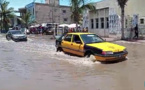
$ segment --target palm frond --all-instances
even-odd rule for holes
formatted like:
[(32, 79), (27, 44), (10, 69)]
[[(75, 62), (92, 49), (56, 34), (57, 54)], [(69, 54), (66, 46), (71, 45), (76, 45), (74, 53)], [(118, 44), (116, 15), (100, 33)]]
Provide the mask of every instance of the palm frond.
[(78, 23), (81, 19), (82, 18), (82, 14), (84, 10), (88, 9), (92, 11), (96, 11), (96, 9), (94, 5), (90, 3), (89, 4), (85, 4), (85, 1), (87, 0), (70, 0), (71, 2), (71, 11), (72, 13), (71, 17), (74, 21)]
[(128, 0), (117, 0), (118, 4), (122, 9), (123, 6), (124, 8)]
[(6, 31), (7, 30), (9, 25), (10, 25), (11, 19), (12, 18), (14, 17), (14, 10), (11, 6), (10, 9), (8, 6), (9, 4), (10, 3), (5, 0), (1, 0), (1, 12), (0, 10), (1, 14), (1, 23), (4, 23), (2, 25), (3, 29), (4, 27)]

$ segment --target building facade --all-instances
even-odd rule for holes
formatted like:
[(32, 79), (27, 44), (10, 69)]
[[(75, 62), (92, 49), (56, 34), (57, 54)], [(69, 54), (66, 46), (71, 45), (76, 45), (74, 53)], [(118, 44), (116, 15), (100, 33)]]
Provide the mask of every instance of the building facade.
[[(94, 3), (95, 7), (96, 7), (97, 11), (96, 13), (92, 12), (89, 12), (88, 17), (87, 15), (88, 19), (88, 21), (87, 19), (89, 26), (88, 24), (90, 32), (93, 32), (101, 36), (109, 36), (109, 33), (120, 33), (121, 29), (121, 10), (118, 4), (117, 0), (102, 0), (102, 1)], [(134, 16), (138, 16), (137, 17), (136, 23), (140, 25), (141, 26), (145, 25), (145, 14), (143, 6), (144, 7), (145, 0), (128, 0), (127, 4), (125, 8), (125, 28), (130, 28), (130, 22), (131, 24), (134, 19), (135, 21)]]
[(59, 0), (45, 0), (45, 3), (56, 6), (59, 6)]
[(25, 6), (26, 10), (27, 11), (31, 13), (31, 19), (32, 21), (36, 21), (38, 24), (47, 23), (57, 23), (61, 24), (65, 23), (68, 24), (72, 23), (71, 17), (71, 13), (70, 8), (69, 6), (63, 6), (59, 5), (59, 0), (45, 0), (45, 3), (39, 3), (33, 2)]

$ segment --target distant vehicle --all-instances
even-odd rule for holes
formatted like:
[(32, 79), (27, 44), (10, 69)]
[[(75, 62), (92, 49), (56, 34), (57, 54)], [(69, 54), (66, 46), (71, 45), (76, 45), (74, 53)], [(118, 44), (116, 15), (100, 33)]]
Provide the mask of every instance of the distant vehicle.
[(53, 35), (54, 34), (54, 30), (53, 29), (45, 28), (42, 32), (42, 34), (49, 35)]
[(30, 30), (26, 28), (21, 28), (20, 31), (21, 29), (22, 33), (26, 34), (30, 34)]
[(125, 59), (128, 53), (126, 49), (126, 47), (112, 43), (104, 41), (102, 38), (95, 34), (91, 33), (68, 33), (66, 34), (65, 34), (61, 36), (56, 38), (56, 47), (57, 51), (62, 51), (66, 53), (73, 54), (79, 56), (83, 56), (91, 58), (92, 61), (103, 61), (101, 62), (106, 61), (113, 61), (121, 59)]
[(17, 30), (9, 30), (6, 35), (6, 39), (8, 40), (12, 40), (17, 42), (18, 41), (27, 41), (27, 36), (23, 33), (21, 32), (23, 31)]
[(48, 29), (49, 33), (52, 32), (51, 34), (57, 34), (57, 31), (58, 23), (47, 23), (46, 28)]

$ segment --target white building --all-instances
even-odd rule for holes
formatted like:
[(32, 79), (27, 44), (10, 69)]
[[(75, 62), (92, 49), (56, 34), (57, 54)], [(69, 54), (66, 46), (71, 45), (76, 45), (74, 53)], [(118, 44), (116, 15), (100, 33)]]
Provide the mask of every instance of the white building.
[[(89, 12), (88, 17), (87, 15), (88, 19), (88, 21), (87, 19), (89, 25), (88, 25), (89, 27), (89, 31), (97, 34), (101, 36), (109, 36), (109, 33), (120, 33), (121, 27), (121, 10), (118, 4), (117, 0), (102, 0), (102, 1), (94, 3), (95, 7), (96, 7), (97, 11), (96, 13), (92, 12)], [(132, 17), (136, 15), (138, 16), (138, 20), (137, 20), (139, 25), (142, 26), (140, 25), (145, 25), (145, 15), (144, 6), (145, 0), (128, 0), (127, 4), (125, 8), (125, 28), (129, 28), (129, 24)], [(86, 22), (85, 20), (84, 22)]]

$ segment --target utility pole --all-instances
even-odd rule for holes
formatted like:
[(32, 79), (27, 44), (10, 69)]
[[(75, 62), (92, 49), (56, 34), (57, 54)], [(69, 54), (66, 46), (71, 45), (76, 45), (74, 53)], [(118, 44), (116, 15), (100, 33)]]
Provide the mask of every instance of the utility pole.
[(54, 24), (55, 23), (54, 18), (54, 12), (55, 4), (55, 0), (54, 1), (52, 4), (52, 23), (54, 31), (54, 37), (56, 34), (56, 28)]
[(52, 5), (52, 23), (56, 22), (54, 20), (54, 10), (55, 4), (55, 0), (54, 1)]

